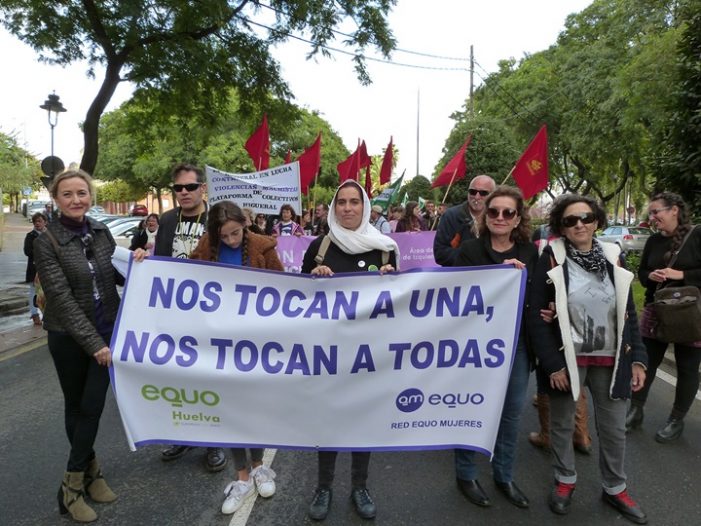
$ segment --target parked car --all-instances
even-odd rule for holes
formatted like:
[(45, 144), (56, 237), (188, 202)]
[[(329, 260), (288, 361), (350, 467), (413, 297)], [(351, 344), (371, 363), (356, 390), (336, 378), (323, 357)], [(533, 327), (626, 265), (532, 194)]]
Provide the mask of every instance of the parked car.
[(32, 216), (35, 212), (46, 212), (46, 205), (50, 202), (46, 201), (33, 201), (28, 203), (27, 207), (26, 216), (30, 221)]
[(94, 217), (98, 216), (102, 216), (106, 215), (106, 213), (105, 209), (101, 206), (96, 205), (96, 206), (91, 207), (87, 213), (87, 215)]
[(633, 251), (642, 251), (645, 244), (652, 232), (649, 228), (620, 225), (616, 225), (606, 228), (601, 235), (596, 236), (598, 240), (618, 244), (624, 252)]
[(135, 204), (130, 210), (129, 214), (132, 216), (147, 216), (148, 214), (148, 210), (146, 206), (142, 204)]
[(127, 217), (120, 221), (115, 221), (109, 224), (108, 227), (116, 243), (120, 246), (127, 248), (130, 246), (132, 238), (137, 233), (140, 223), (144, 220), (140, 217)]

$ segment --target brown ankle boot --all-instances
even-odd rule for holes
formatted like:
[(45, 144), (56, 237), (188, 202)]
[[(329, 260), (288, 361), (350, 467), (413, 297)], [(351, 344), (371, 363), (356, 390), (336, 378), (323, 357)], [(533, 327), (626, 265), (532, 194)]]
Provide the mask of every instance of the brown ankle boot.
[(575, 421), (575, 429), (573, 435), (574, 448), (581, 453), (586, 454), (590, 454), (592, 441), (588, 429), (588, 408), (587, 397), (583, 388), (576, 404)]
[(96, 459), (90, 461), (88, 468), (85, 473), (85, 480), (84, 478), (86, 492), (93, 501), (101, 503), (110, 503), (116, 500), (117, 498), (116, 494), (111, 490), (104, 479), (98, 463)]
[(549, 396), (546, 394), (537, 394), (537, 403), (538, 415), (541, 428), (539, 432), (533, 432), (529, 433), (528, 438), (529, 442), (536, 447), (546, 449), (550, 449), (549, 423)]
[(58, 493), (58, 500), (59, 510), (62, 515), (69, 513), (73, 519), (78, 522), (91, 522), (97, 520), (97, 515), (93, 509), (87, 505), (84, 499), (84, 472), (66, 472)]

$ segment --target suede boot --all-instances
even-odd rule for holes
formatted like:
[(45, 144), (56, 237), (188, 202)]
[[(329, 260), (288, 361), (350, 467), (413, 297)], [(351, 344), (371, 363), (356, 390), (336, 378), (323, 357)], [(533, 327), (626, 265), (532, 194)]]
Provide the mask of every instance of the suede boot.
[(586, 395), (583, 389), (576, 404), (575, 421), (575, 429), (573, 435), (573, 441), (575, 449), (581, 453), (586, 454), (590, 454), (592, 441), (588, 429), (588, 407)]
[(73, 519), (78, 522), (91, 522), (97, 520), (97, 515), (93, 509), (87, 505), (84, 499), (84, 472), (66, 472), (58, 493), (58, 500), (59, 510), (62, 515), (69, 513)]
[(537, 432), (533, 432), (529, 433), (528, 438), (529, 442), (536, 447), (546, 449), (550, 449), (549, 420), (549, 414), (550, 410), (549, 397), (547, 394), (537, 394), (537, 403), (538, 415), (541, 429)]
[(116, 494), (111, 490), (104, 479), (98, 463), (96, 459), (90, 461), (88, 468), (85, 473), (85, 477), (84, 481), (85, 485), (85, 489), (90, 498), (94, 501), (100, 503), (110, 503), (116, 500), (117, 498)]

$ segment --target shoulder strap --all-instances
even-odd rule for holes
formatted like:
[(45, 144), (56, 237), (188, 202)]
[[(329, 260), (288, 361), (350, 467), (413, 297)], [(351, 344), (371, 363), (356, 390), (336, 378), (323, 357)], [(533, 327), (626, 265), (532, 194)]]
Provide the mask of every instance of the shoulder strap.
[(681, 243), (679, 248), (670, 260), (667, 266), (671, 268), (676, 261), (679, 254), (683, 248), (686, 243), (686, 242), (697, 227), (697, 226), (693, 225), (692, 226), (685, 236)]
[(323, 238), (316, 256), (315, 257), (315, 261), (317, 264), (319, 267), (323, 262), (326, 253), (329, 247), (331, 241), (328, 235), (325, 235)]
[(53, 234), (51, 233), (49, 229), (46, 229), (43, 234), (48, 236), (58, 256), (59, 254), (60, 256), (60, 249), (57, 241)]

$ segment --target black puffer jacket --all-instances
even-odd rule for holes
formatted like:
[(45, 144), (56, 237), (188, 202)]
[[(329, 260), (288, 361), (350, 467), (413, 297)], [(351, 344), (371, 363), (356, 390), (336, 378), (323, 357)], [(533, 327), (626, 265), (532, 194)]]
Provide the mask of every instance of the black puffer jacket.
[[(48, 231), (54, 236), (59, 248), (58, 254), (48, 234), (41, 235), (34, 241), (34, 254), (36, 266), (46, 298), (46, 307), (44, 312), (43, 325), (45, 330), (67, 333), (76, 340), (90, 356), (108, 344), (98, 332), (93, 293), (93, 277), (86, 258), (80, 236), (72, 232), (57, 221), (48, 225)], [(112, 265), (111, 258), (116, 244), (108, 228), (99, 222), (87, 217), (89, 229), (93, 237), (90, 248), (94, 256), (97, 286), (103, 306), (103, 321), (110, 324), (114, 323), (117, 317), (120, 299), (115, 285), (123, 283)]]

